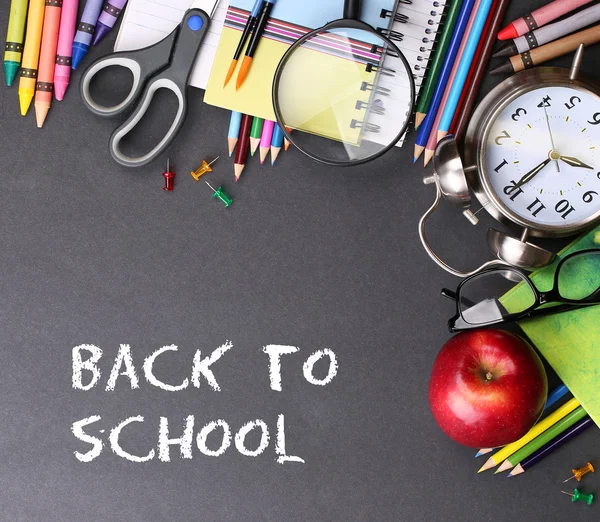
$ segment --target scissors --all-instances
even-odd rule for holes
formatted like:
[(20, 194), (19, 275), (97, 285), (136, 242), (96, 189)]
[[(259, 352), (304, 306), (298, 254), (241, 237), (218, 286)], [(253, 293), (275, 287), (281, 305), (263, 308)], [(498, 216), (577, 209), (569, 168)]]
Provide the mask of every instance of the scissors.
[[(159, 42), (139, 50), (112, 53), (92, 63), (82, 76), (80, 87), (83, 102), (90, 111), (101, 117), (113, 117), (124, 113), (133, 107), (133, 111), (125, 122), (113, 132), (108, 145), (112, 156), (119, 164), (129, 167), (138, 167), (148, 164), (164, 152), (172, 142), (182, 127), (188, 110), (187, 91), (192, 70), (202, 43), (208, 31), (210, 20), (220, 0), (194, 0), (191, 7), (186, 12), (181, 23), (169, 35)], [(137, 157), (128, 156), (120, 148), (121, 141), (135, 128), (148, 110), (155, 94), (160, 89), (168, 89), (176, 95), (178, 102), (178, 109), (173, 122), (163, 139), (147, 154)], [(133, 85), (127, 97), (119, 104), (109, 107), (98, 104), (93, 98), (90, 92), (90, 85), (95, 75), (111, 66), (119, 66), (129, 69), (133, 76)]]

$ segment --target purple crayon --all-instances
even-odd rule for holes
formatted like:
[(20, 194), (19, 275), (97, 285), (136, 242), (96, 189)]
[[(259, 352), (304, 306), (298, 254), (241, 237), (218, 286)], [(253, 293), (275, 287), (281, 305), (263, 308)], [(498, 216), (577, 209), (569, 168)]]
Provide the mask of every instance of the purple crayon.
[(93, 45), (97, 45), (103, 38), (114, 26), (119, 16), (127, 2), (127, 0), (107, 0), (104, 5), (98, 21), (92, 43)]
[(87, 0), (84, 10), (79, 23), (77, 27), (77, 31), (74, 39), (72, 57), (72, 69), (76, 70), (82, 60), (88, 52), (102, 6), (103, 0)]

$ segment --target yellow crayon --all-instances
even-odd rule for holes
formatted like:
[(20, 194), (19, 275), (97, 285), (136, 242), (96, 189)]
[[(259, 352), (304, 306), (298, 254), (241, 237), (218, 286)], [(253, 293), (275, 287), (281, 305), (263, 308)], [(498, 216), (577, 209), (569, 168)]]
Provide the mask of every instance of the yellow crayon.
[(37, 72), (41, 43), (45, 5), (45, 0), (31, 0), (29, 5), (25, 43), (20, 74), (19, 89), (18, 89), (20, 108), (22, 117), (26, 115), (34, 97), (37, 76)]

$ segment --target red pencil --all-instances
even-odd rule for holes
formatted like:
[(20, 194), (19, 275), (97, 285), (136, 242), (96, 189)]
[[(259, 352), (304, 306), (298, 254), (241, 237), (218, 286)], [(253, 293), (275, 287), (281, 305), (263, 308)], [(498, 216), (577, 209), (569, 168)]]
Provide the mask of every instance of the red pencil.
[(253, 117), (245, 114), (242, 117), (239, 134), (239, 139), (236, 150), (234, 165), (235, 180), (238, 181), (245, 167), (245, 163), (249, 149), (250, 139), (250, 133), (253, 120)]

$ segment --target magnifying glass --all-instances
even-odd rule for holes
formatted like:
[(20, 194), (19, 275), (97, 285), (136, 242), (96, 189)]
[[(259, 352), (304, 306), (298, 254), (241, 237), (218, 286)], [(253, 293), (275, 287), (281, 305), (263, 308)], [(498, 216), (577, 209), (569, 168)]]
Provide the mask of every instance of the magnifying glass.
[(395, 145), (405, 133), (415, 103), (415, 85), (410, 66), (404, 55), (388, 36), (359, 20), (360, 0), (345, 0), (343, 18), (310, 32), (296, 41), (282, 57), (275, 74), (272, 91), (273, 104), (277, 120), (289, 141), (305, 154), (318, 162), (334, 166), (360, 165), (381, 156)]

